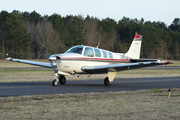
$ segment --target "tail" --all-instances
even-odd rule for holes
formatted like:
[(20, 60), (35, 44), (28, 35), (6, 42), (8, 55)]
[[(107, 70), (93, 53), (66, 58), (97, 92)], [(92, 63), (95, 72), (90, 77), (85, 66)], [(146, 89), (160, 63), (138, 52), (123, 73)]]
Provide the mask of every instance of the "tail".
[(128, 51), (129, 52), (125, 53), (125, 56), (135, 59), (139, 59), (140, 57), (141, 46), (142, 40), (142, 35), (137, 34), (137, 33), (136, 31), (135, 36)]

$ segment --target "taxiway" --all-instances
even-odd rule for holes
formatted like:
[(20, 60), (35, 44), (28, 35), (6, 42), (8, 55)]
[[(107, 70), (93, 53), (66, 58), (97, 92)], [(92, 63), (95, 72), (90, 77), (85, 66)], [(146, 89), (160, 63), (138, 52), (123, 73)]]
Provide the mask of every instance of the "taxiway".
[(112, 82), (111, 86), (104, 86), (103, 80), (89, 80), (71, 81), (67, 81), (65, 85), (59, 85), (55, 87), (53, 86), (52, 85), (51, 81), (47, 82), (29, 82), (11, 83), (1, 83), (0, 86), (0, 97), (14, 96), (31, 95), (53, 94), (75, 93), (81, 93), (98, 92), (117, 91), (124, 91), (139, 90), (144, 89), (163, 88), (168, 88), (166, 89), (173, 88), (180, 88), (180, 77), (163, 77), (161, 78), (143, 78), (123, 79), (116, 79)]

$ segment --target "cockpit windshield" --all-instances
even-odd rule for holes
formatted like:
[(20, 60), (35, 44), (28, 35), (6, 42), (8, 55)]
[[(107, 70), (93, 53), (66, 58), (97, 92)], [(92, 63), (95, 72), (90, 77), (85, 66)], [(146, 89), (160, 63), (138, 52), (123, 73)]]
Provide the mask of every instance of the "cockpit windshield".
[(73, 53), (82, 54), (83, 46), (75, 46), (71, 48), (64, 53)]

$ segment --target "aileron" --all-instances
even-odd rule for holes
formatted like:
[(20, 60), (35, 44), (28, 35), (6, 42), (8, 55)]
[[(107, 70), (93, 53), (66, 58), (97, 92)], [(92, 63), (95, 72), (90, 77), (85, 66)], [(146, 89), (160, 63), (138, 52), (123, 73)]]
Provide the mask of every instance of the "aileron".
[(38, 66), (49, 68), (51, 68), (53, 67), (49, 64), (51, 63), (39, 62), (26, 60), (15, 59), (11, 58), (6, 58), (6, 60), (17, 62), (24, 63), (24, 64), (28, 64)]

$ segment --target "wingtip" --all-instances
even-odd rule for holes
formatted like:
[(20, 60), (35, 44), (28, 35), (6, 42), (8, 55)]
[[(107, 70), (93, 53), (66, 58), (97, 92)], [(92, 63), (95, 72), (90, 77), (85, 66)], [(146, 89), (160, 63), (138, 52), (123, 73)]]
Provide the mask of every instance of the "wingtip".
[(6, 57), (6, 60), (13, 61), (13, 58), (12, 57), (8, 57), (7, 59)]

